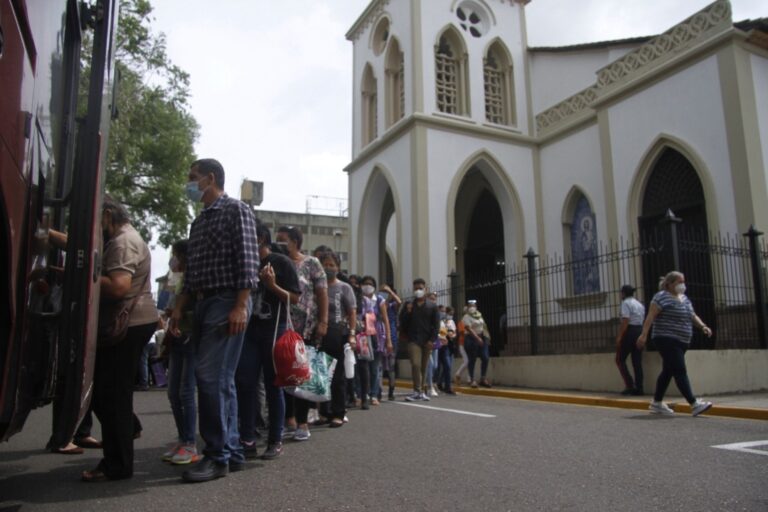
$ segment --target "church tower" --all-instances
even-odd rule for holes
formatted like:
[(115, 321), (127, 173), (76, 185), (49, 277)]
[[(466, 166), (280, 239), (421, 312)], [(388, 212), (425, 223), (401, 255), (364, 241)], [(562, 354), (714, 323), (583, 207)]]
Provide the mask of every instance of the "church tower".
[[(455, 163), (450, 172), (440, 163), (458, 147), (486, 139), (527, 141), (533, 134), (534, 128), (529, 89), (525, 16), (525, 5), (531, 0), (373, 0), (348, 32), (346, 38), (354, 44), (352, 162), (347, 168), (350, 182), (350, 215), (355, 217), (350, 267), (377, 276), (382, 280), (408, 286), (412, 277), (443, 280), (449, 271), (463, 265), (463, 255), (449, 249), (457, 244), (452, 231), (447, 237), (444, 229), (430, 230), (430, 221), (438, 218), (443, 225), (447, 215), (445, 198), (452, 183)], [(485, 188), (506, 187), (493, 177), (484, 181)], [(504, 260), (505, 243), (498, 239), (496, 259)], [(500, 212), (499, 220), (510, 221), (514, 211)], [(524, 161), (530, 161), (530, 148), (525, 149)], [(475, 202), (483, 190), (472, 191)], [(470, 229), (468, 221), (459, 230)], [(441, 255), (433, 254), (437, 246)]]

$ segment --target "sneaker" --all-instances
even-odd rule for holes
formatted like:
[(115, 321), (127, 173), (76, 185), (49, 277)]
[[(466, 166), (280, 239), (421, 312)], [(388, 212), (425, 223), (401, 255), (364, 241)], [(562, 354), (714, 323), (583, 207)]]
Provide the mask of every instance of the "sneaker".
[(198, 462), (199, 457), (195, 444), (189, 445), (181, 445), (170, 461), (172, 464), (181, 465)]
[(435, 397), (439, 396), (437, 391), (434, 386), (432, 386), (429, 393), (429, 396), (434, 397)]
[(380, 405), (380, 401), (378, 399), (374, 398), (372, 399), (371, 400), (371, 405), (374, 406), (378, 406)]
[(310, 437), (311, 435), (308, 428), (297, 428), (293, 437), (294, 441), (307, 441)]
[(282, 443), (272, 443), (268, 445), (266, 451), (262, 454), (261, 458), (264, 460), (272, 460), (278, 458), (282, 454), (283, 448)]
[(474, 388), (478, 388), (478, 386), (477, 382), (473, 380), (472, 382), (471, 380), (470, 387)]
[(394, 401), (395, 399), (395, 395), (393, 390), (390, 390), (388, 394), (388, 401)]
[(422, 400), (421, 399), (422, 393), (418, 392), (415, 392), (405, 397), (405, 400), (409, 402), (418, 401)]
[(170, 445), (167, 451), (163, 453), (161, 459), (165, 462), (170, 462), (174, 456), (179, 450), (183, 445), (180, 443), (174, 443)]
[(348, 423), (349, 421), (349, 419), (347, 415), (345, 415), (343, 419), (343, 423)]
[(649, 409), (652, 414), (671, 415), (675, 414), (673, 409), (672, 409), (662, 401), (652, 401), (649, 406)]
[(241, 439), (240, 443), (243, 449), (244, 453), (246, 459), (253, 459), (257, 458), (257, 441), (245, 441)]
[(691, 413), (694, 417), (699, 415), (705, 412), (711, 408), (713, 404), (709, 401), (704, 401), (698, 398), (691, 406)]
[(282, 438), (285, 439), (294, 437), (296, 431), (296, 427), (290, 426), (285, 426), (283, 430)]
[(426, 393), (421, 393), (419, 399), (422, 401), (430, 401), (429, 395), (428, 397)]
[(491, 388), (492, 386), (489, 381), (488, 379), (484, 378), (480, 381), (479, 385), (486, 388)]

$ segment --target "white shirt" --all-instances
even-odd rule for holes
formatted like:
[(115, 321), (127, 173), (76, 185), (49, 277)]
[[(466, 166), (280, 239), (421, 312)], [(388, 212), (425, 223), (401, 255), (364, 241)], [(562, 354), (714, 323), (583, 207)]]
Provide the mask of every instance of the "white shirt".
[(629, 320), (629, 325), (642, 326), (645, 316), (645, 307), (633, 297), (628, 297), (623, 300), (621, 304), (621, 319), (628, 318)]

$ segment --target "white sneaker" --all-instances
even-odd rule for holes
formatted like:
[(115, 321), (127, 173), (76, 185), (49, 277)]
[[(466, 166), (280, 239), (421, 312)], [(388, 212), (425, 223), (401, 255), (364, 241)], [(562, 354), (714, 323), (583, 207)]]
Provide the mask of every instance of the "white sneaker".
[(181, 443), (174, 443), (171, 445), (169, 445), (169, 449), (163, 453), (161, 459), (166, 462), (170, 462), (179, 449), (179, 448), (183, 446)]
[(649, 409), (652, 414), (673, 415), (675, 410), (672, 409), (662, 401), (656, 402), (658, 401), (652, 401), (649, 406)]
[(435, 387), (433, 385), (430, 390), (429, 396), (434, 397), (435, 397), (439, 396), (437, 391)]
[(711, 408), (713, 404), (709, 401), (704, 401), (698, 398), (691, 406), (691, 413), (694, 417), (699, 415), (703, 413)]
[(415, 392), (405, 397), (405, 401), (412, 402), (421, 400), (421, 395), (423, 395), (419, 392)]
[(425, 393), (421, 393), (419, 399), (419, 400), (424, 401), (430, 401), (430, 400), (429, 396)]
[(294, 441), (305, 441), (309, 439), (311, 435), (309, 429), (299, 428), (297, 428), (293, 437)]

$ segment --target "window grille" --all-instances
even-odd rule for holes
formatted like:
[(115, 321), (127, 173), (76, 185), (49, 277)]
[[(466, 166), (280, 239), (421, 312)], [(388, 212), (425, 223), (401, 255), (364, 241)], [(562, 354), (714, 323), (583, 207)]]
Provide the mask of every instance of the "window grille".
[(489, 56), (484, 65), (484, 81), (486, 118), (489, 122), (499, 124), (506, 124), (507, 120), (505, 101), (505, 93), (506, 87), (504, 73), (499, 67), (495, 59)]
[(459, 67), (457, 59), (454, 58), (450, 48), (443, 40), (436, 54), (436, 88), (438, 109), (442, 112), (452, 114), (459, 114), (458, 107), (458, 81)]

